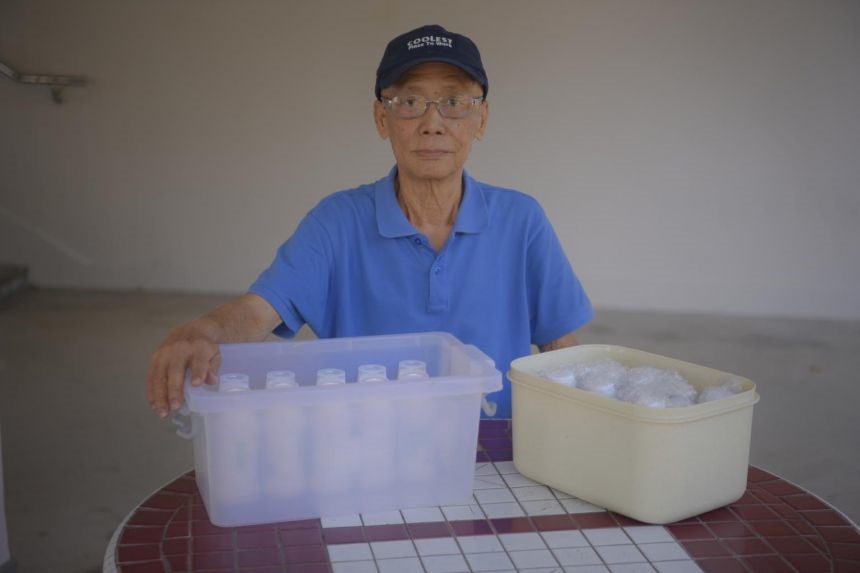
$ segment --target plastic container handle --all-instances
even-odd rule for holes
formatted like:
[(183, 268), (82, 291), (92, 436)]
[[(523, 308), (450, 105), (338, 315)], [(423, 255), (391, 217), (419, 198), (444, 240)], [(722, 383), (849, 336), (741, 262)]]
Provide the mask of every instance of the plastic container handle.
[(494, 417), (497, 411), (497, 402), (491, 402), (486, 399), (486, 395), (482, 395), (481, 407), (484, 413), (489, 417)]
[(181, 408), (173, 415), (171, 422), (178, 427), (175, 433), (181, 438), (188, 440), (193, 439), (195, 434), (194, 428), (187, 404), (183, 404)]

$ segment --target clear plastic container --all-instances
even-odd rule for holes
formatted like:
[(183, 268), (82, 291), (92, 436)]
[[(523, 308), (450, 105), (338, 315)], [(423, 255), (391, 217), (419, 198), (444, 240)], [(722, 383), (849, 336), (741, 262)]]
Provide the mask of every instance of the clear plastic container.
[[(249, 378), (250, 391), (220, 392), (213, 386), (185, 387), (193, 443), (197, 484), (212, 523), (222, 526), (235, 526), (411, 507), (468, 504), (471, 499), (478, 426), (483, 395), (502, 389), (501, 375), (489, 357), (445, 332), (304, 341), (221, 345), (222, 371), (242, 373)], [(358, 383), (360, 365), (382, 365), (388, 373), (396, 373), (402, 360), (420, 360), (426, 364), (426, 377), (391, 381), (374, 379)], [(346, 383), (317, 384), (319, 370), (342, 370)], [(295, 386), (271, 387), (271, 372), (291, 370)], [(234, 437), (247, 446), (239, 457)]]
[(516, 468), (525, 476), (592, 503), (643, 522), (662, 524), (676, 521), (726, 505), (740, 498), (746, 489), (753, 409), (759, 398), (752, 382), (740, 377), (743, 392), (720, 400), (676, 408), (652, 408), (631, 404), (541, 378), (540, 373), (577, 362), (590, 363), (611, 359), (627, 367), (649, 366), (676, 371), (698, 390), (724, 383), (732, 374), (632, 349), (606, 345), (583, 345), (517, 359), (511, 363), (513, 457)]

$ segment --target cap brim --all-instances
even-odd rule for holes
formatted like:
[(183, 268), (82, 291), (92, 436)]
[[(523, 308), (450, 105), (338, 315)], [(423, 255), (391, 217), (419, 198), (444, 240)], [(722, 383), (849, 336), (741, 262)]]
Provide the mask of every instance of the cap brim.
[(485, 96), (487, 92), (487, 82), (476, 69), (452, 58), (441, 56), (428, 55), (414, 60), (395, 68), (379, 80), (379, 87), (376, 95), (379, 96), (382, 90), (392, 85), (410, 69), (422, 63), (435, 62), (442, 62), (456, 67), (464, 71), (482, 87)]

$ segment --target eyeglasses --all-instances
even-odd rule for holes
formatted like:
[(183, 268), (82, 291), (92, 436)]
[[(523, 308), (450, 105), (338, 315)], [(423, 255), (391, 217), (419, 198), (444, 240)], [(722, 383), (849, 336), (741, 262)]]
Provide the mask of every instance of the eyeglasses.
[(381, 100), (388, 109), (397, 117), (403, 119), (408, 119), (420, 117), (426, 112), (429, 104), (435, 104), (441, 117), (459, 119), (468, 116), (476, 106), (480, 104), (484, 99), (483, 97), (473, 97), (467, 94), (461, 94), (432, 100), (419, 95), (412, 95), (388, 97), (382, 96)]

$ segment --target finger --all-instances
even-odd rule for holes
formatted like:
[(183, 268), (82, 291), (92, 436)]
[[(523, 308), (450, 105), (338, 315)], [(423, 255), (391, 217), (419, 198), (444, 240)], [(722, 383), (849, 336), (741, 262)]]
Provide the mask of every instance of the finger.
[(155, 397), (153, 389), (155, 364), (155, 356), (153, 355), (148, 363), (146, 379), (146, 399), (152, 409), (155, 409)]
[(156, 359), (156, 363), (153, 369), (152, 385), (153, 401), (153, 407), (157, 414), (162, 418), (166, 416), (168, 411), (167, 396), (167, 386), (165, 360), (163, 356)]
[(202, 384), (204, 379), (206, 376), (212, 354), (212, 350), (207, 347), (198, 348), (191, 358), (191, 386), (198, 386)]
[(221, 365), (221, 357), (220, 352), (216, 352), (216, 354), (210, 359), (209, 364), (207, 380), (209, 384), (213, 385), (217, 384), (218, 380), (219, 373)]
[(174, 411), (179, 409), (182, 403), (183, 397), (183, 386), (188, 359), (187, 353), (183, 353), (173, 359), (167, 369), (167, 396), (170, 410)]

